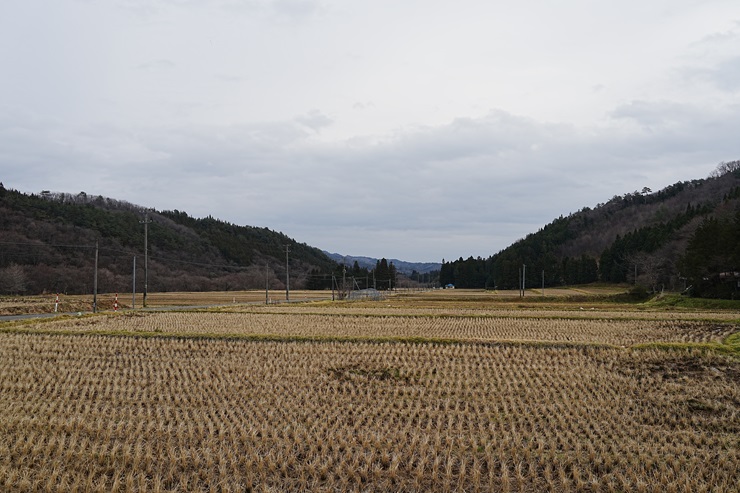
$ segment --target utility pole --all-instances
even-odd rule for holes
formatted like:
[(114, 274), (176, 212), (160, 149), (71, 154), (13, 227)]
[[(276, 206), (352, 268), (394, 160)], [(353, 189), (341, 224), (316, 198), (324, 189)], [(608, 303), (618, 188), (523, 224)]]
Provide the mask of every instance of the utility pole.
[(269, 265), (266, 261), (265, 288), (265, 305), (269, 304)]
[(145, 273), (144, 285), (143, 300), (143, 307), (146, 308), (147, 306), (148, 282), (148, 224), (152, 222), (148, 217), (148, 213), (145, 213), (145, 219), (139, 223), (144, 224), (145, 230), (145, 237), (144, 241), (145, 253), (145, 263), (144, 267)]
[(526, 264), (523, 264), (521, 269), (520, 270), (520, 298), (524, 298), (526, 286)]
[(97, 303), (98, 281), (98, 267), (99, 247), (99, 243), (96, 239), (95, 250), (94, 277), (93, 302), (93, 313), (97, 313)]
[(546, 271), (542, 270), (542, 295), (544, 298), (545, 294), (545, 272)]
[(289, 301), (289, 250), (290, 246), (286, 245), (285, 247), (286, 251), (286, 301)]
[(132, 310), (135, 309), (135, 305), (136, 285), (136, 257), (134, 254), (133, 260), (133, 264), (132, 285)]

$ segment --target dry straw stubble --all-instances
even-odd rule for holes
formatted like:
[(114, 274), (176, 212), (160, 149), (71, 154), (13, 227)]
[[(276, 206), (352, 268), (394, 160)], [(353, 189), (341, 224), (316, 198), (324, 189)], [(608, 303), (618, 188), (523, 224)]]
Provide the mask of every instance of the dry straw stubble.
[(8, 490), (191, 491), (195, 490), (368, 491), (546, 491), (654, 491), (734, 491), (738, 478), (738, 404), (737, 363), (723, 356), (691, 350), (680, 352), (588, 347), (579, 348), (465, 344), (342, 342), (263, 342), (229, 340), (3, 333), (0, 342), (0, 487)]

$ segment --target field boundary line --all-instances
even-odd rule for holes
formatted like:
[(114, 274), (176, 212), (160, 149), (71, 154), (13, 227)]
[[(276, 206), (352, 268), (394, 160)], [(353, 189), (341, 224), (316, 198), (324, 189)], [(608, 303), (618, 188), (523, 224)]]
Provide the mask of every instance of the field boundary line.
[[(501, 347), (529, 347), (563, 349), (598, 349), (639, 350), (656, 349), (672, 351), (695, 350), (715, 352), (731, 356), (735, 359), (740, 359), (740, 332), (733, 333), (721, 343), (675, 343), (665, 342), (643, 343), (629, 346), (592, 342), (555, 341), (537, 340), (512, 340), (508, 339), (494, 340), (417, 337), (308, 336), (265, 334), (248, 334), (226, 333), (222, 334), (184, 333), (170, 333), (146, 331), (97, 330), (87, 330), (31, 328), (21, 326), (19, 327), (0, 327), (0, 333), (63, 336), (85, 336), (154, 339), (216, 340), (258, 342), (336, 343), (354, 344), (358, 343), (383, 344), (417, 344)], [(732, 340), (730, 344), (726, 343), (727, 340)]]
[(696, 317), (672, 318), (629, 317), (569, 316), (565, 315), (541, 316), (524, 314), (518, 315), (476, 314), (458, 314), (446, 313), (434, 314), (424, 313), (420, 314), (388, 313), (382, 314), (349, 312), (341, 313), (276, 311), (243, 310), (226, 310), (214, 308), (212, 309), (178, 310), (171, 310), (172, 312), (187, 313), (219, 313), (226, 314), (230, 313), (241, 314), (268, 315), (266, 314), (279, 315), (310, 316), (341, 317), (350, 316), (368, 318), (425, 318), (462, 319), (466, 318), (481, 319), (517, 319), (540, 320), (570, 320), (577, 321), (581, 320), (618, 322), (622, 321), (663, 322), (679, 321), (713, 323), (724, 325), (740, 325), (740, 319), (723, 320)]
[(331, 336), (309, 336), (266, 334), (210, 333), (171, 333), (148, 331), (131, 331), (98, 329), (92, 330), (56, 329), (17, 327), (0, 327), (0, 334), (20, 334), (72, 336), (123, 337), (149, 339), (153, 338), (166, 339), (221, 340), (264, 342), (348, 343), (413, 344), (493, 346), (521, 346), (569, 349), (588, 348), (601, 348), (624, 349), (625, 347), (605, 343), (589, 342), (557, 341), (533, 340), (511, 340), (507, 339), (497, 340), (415, 337)]

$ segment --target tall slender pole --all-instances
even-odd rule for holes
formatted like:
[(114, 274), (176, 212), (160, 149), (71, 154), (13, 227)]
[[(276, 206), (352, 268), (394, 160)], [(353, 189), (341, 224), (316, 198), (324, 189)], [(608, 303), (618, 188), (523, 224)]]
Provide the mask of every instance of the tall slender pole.
[(132, 285), (132, 310), (135, 309), (135, 305), (136, 285), (136, 257), (134, 254), (133, 259), (133, 264)]
[(148, 224), (151, 222), (148, 217), (148, 213), (145, 213), (145, 219), (139, 222), (144, 224), (145, 230), (144, 246), (145, 248), (145, 262), (144, 266), (145, 276), (144, 282), (143, 303), (143, 307), (146, 308), (147, 306), (148, 282)]
[(265, 286), (265, 303), (269, 305), (269, 267), (268, 263), (266, 263)]
[(286, 301), (289, 301), (289, 249), (289, 245), (286, 245), (286, 297)]
[(93, 303), (93, 313), (97, 313), (97, 303), (98, 281), (98, 267), (99, 247), (99, 243), (96, 239), (95, 250), (94, 276)]
[(522, 264), (522, 298), (524, 298), (524, 291), (526, 291), (527, 287), (527, 264)]
[(148, 284), (148, 226), (149, 222), (148, 217), (148, 213), (145, 217), (145, 223), (144, 221), (145, 229), (145, 279), (144, 286), (143, 303), (143, 307), (146, 308), (147, 306)]
[(545, 272), (546, 271), (542, 270), (542, 295), (544, 298), (545, 294)]

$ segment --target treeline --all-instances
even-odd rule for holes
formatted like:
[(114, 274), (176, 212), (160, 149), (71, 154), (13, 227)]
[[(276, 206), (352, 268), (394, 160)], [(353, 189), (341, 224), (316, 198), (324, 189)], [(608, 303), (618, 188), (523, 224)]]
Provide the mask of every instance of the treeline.
[(667, 289), (680, 290), (691, 285), (693, 294), (712, 297), (738, 297), (740, 262), (738, 255), (740, 228), (740, 161), (722, 163), (709, 179), (677, 183), (655, 193), (647, 188), (615, 198), (593, 209), (585, 208), (577, 213), (558, 218), (541, 229), (488, 258), (472, 257), (449, 262), (443, 261), (440, 276), (441, 286), (452, 285), (458, 288), (516, 289), (521, 286), (523, 276), (526, 287), (548, 287), (601, 282), (638, 284), (649, 290)]

